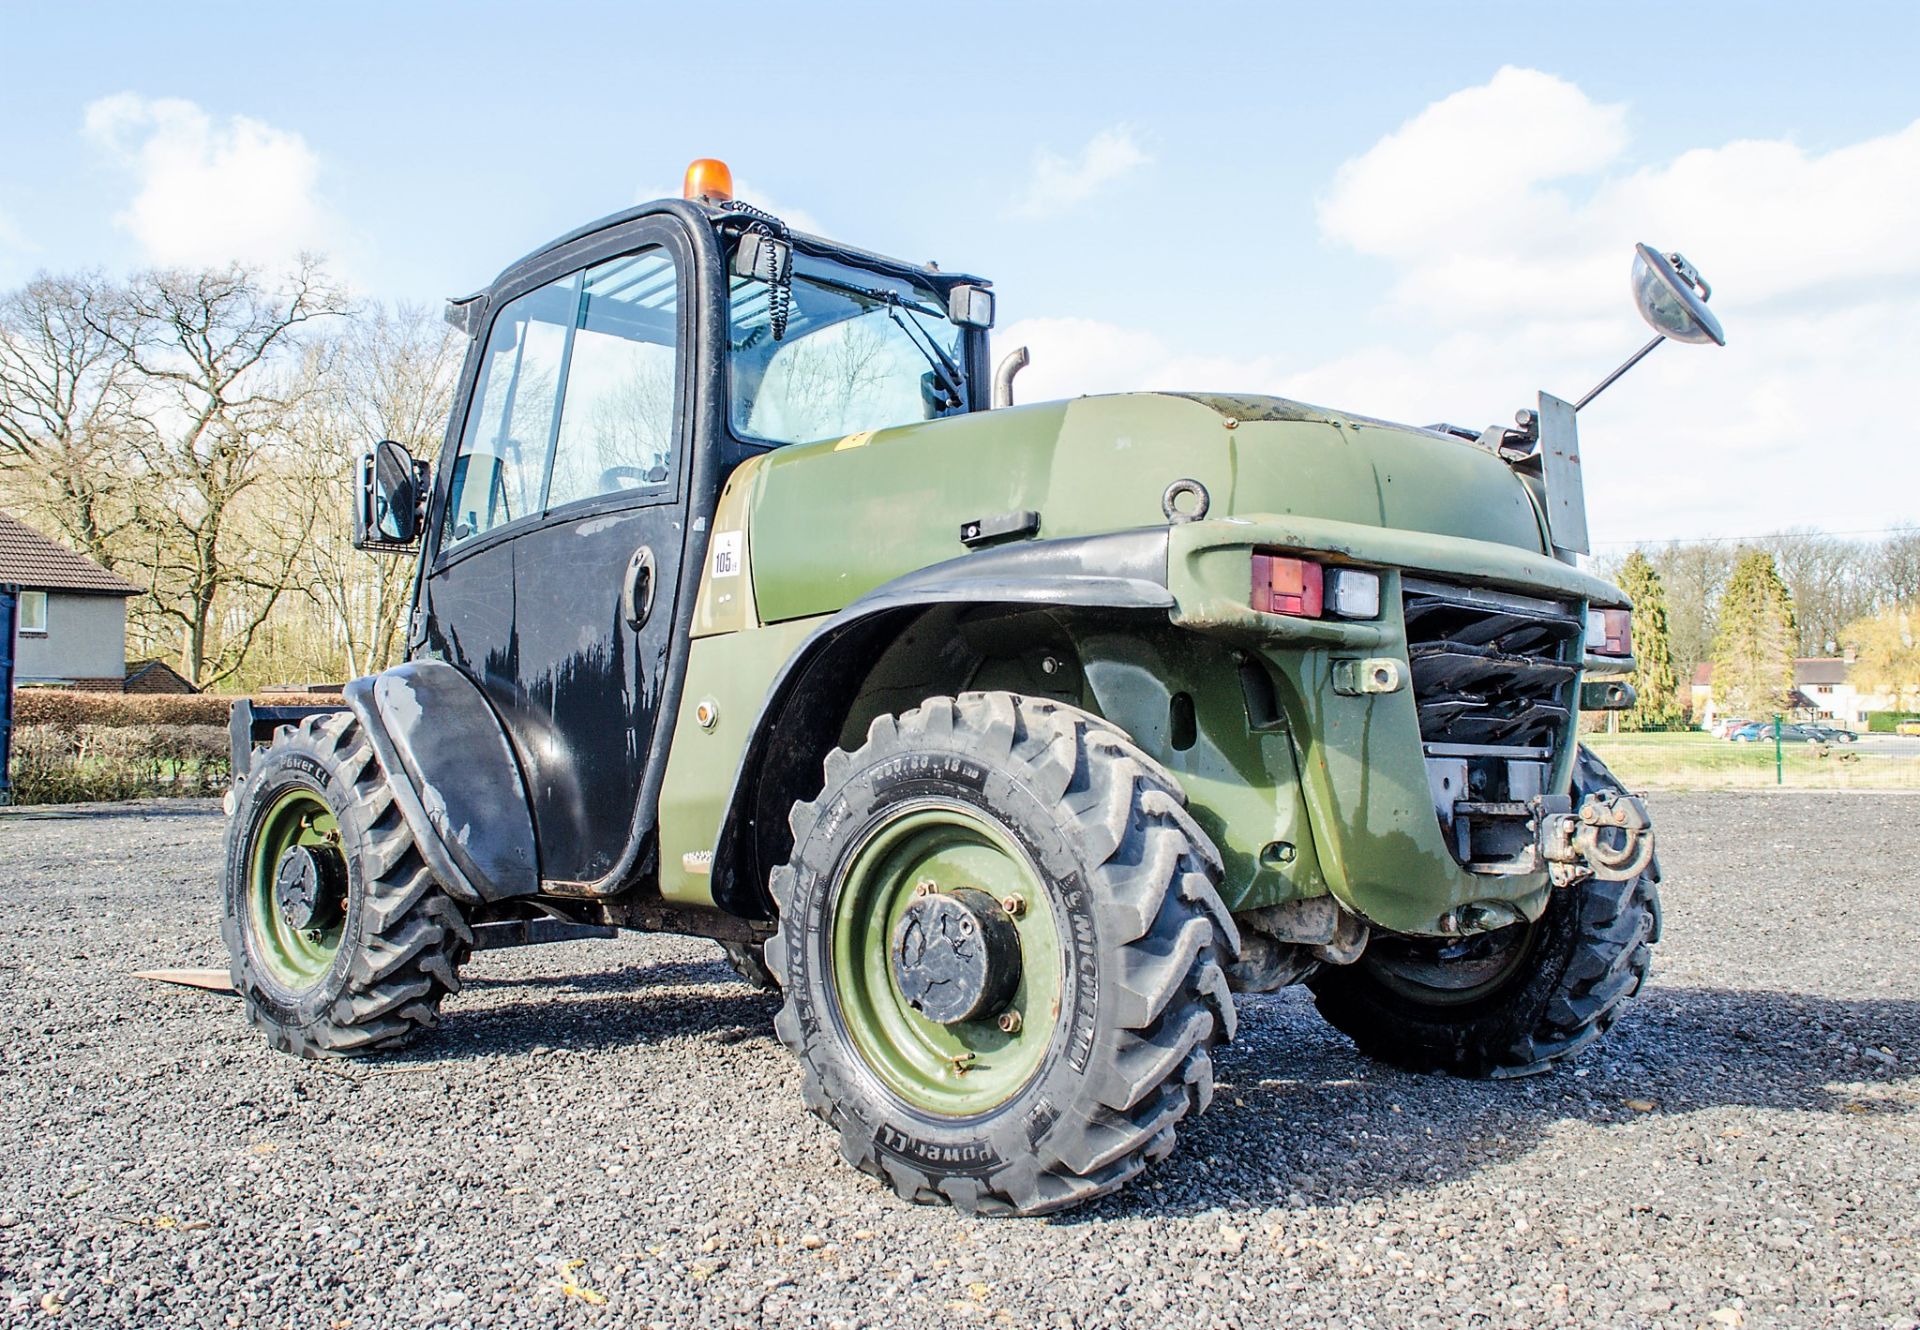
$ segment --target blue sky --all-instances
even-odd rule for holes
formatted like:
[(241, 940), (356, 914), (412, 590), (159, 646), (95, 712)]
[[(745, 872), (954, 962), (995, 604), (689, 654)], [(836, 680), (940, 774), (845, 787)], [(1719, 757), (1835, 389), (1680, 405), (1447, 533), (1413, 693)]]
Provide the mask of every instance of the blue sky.
[(1920, 346), (1919, 6), (1736, 5), (1035, 5), (533, 6), (340, 3), (328, 6), (7, 6), (0, 27), (8, 74), (0, 83), (0, 284), (47, 270), (252, 258), (317, 247), (365, 294), (426, 301), (470, 290), (543, 239), (676, 182), (687, 158), (721, 155), (756, 197), (849, 241), (990, 276), (1001, 289), (1002, 342), (1034, 345), (1025, 395), (1152, 385), (1278, 391), (1376, 413), (1483, 424), (1505, 417), (1538, 386), (1575, 396), (1642, 340), (1623, 280), (1633, 239), (1686, 250), (1715, 284), (1729, 349), (1667, 348), (1584, 416), (1599, 540), (1744, 533), (1804, 522), (1857, 531), (1920, 516), (1920, 444), (1909, 403)]

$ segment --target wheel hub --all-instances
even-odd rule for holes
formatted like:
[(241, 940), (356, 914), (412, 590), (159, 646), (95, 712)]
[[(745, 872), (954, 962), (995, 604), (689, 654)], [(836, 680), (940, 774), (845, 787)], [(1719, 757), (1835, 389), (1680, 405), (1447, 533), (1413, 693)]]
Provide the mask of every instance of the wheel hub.
[(1461, 1004), (1471, 1002), (1498, 988), (1521, 970), (1530, 953), (1538, 924), (1518, 924), (1459, 939), (1386, 941), (1370, 948), (1362, 961), (1389, 987), (1428, 1003)]
[(339, 919), (345, 895), (345, 867), (338, 854), (326, 849), (297, 844), (286, 848), (277, 862), (274, 881), (275, 899), (282, 918), (290, 928), (302, 932), (328, 928)]
[(891, 954), (894, 977), (902, 995), (913, 1008), (928, 1019), (946, 1026), (993, 1016), (1003, 1010), (1016, 992), (1021, 978), (1020, 936), (1007, 910), (987, 892), (965, 887), (946, 892), (923, 890), (900, 917), (892, 939)]

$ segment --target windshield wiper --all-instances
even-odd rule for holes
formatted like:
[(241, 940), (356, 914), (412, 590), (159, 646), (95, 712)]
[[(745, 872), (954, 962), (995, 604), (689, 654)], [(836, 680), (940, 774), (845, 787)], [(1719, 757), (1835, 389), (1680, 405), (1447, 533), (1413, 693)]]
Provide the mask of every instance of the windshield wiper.
[[(900, 312), (901, 301), (896, 297), (888, 301), (887, 308), (888, 316), (907, 333), (908, 340), (926, 358), (941, 386), (948, 394), (952, 409), (964, 405), (963, 381), (965, 376), (959, 365), (948, 355), (935, 338), (915, 321), (909, 319)], [(916, 330), (925, 340), (925, 346), (912, 335)]]
[(945, 319), (943, 312), (936, 308), (905, 298), (895, 291), (867, 287), (837, 279), (825, 274), (806, 272), (799, 274), (800, 280), (810, 285), (819, 286), (864, 298), (876, 305), (898, 305), (937, 318)]
[(803, 281), (867, 299), (886, 309), (887, 315), (907, 333), (907, 339), (927, 360), (940, 386), (949, 396), (953, 407), (963, 406), (965, 398), (963, 385), (966, 377), (962, 368), (940, 345), (937, 339), (922, 325), (901, 313), (905, 309), (945, 320), (940, 311), (906, 299), (894, 291), (864, 287), (818, 274), (802, 274)]

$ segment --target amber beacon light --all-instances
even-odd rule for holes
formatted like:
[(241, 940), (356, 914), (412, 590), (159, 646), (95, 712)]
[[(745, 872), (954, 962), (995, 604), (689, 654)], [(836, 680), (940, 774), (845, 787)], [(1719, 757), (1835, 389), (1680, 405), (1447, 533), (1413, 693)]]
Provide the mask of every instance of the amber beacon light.
[(734, 196), (730, 168), (723, 161), (702, 158), (691, 162), (686, 171), (682, 197), (690, 200), (718, 203), (730, 201)]

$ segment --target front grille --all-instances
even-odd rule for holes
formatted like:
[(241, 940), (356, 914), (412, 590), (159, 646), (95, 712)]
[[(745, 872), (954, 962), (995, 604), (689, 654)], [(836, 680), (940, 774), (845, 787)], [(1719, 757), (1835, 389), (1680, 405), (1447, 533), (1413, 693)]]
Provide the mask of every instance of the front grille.
[(1408, 580), (1402, 590), (1413, 689), (1423, 742), (1429, 753), (1457, 751), (1457, 747), (1542, 750), (1536, 754), (1550, 759), (1569, 723), (1577, 656), (1584, 625), (1575, 612), (1565, 604), (1462, 587)]

